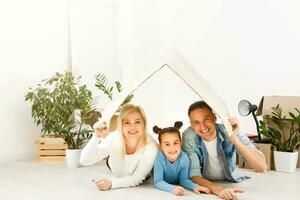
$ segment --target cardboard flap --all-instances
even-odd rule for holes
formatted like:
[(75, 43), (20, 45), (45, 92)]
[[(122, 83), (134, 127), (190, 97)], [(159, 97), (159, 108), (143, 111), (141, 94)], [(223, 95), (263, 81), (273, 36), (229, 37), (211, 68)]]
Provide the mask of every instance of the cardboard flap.
[(271, 114), (272, 110), (272, 106), (273, 107), (277, 106), (278, 103), (283, 110), (282, 113), (284, 117), (284, 115), (288, 118), (286, 119), (290, 119), (289, 112), (291, 112), (295, 114), (297, 114), (296, 110), (294, 109), (296, 108), (300, 109), (300, 96), (263, 96), (259, 104), (258, 111), (257, 109), (256, 115), (258, 116), (262, 115), (263, 116), (267, 114)]

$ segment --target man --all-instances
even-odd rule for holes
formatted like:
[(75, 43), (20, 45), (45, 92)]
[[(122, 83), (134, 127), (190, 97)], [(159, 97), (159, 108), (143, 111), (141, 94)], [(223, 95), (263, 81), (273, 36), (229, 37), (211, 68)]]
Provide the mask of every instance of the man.
[(261, 152), (259, 152), (246, 136), (245, 134), (239, 133), (239, 125), (234, 118), (229, 119), (230, 122), (233, 128), (233, 134), (228, 136), (224, 127), (222, 124), (216, 124), (217, 119), (210, 106), (203, 101), (194, 102), (189, 108), (188, 113), (190, 120), (191, 126), (183, 132), (183, 150), (188, 154), (190, 161), (190, 178), (196, 183), (202, 186), (209, 188), (213, 194), (215, 194), (224, 199), (237, 199), (237, 192), (244, 192), (238, 188), (224, 188), (209, 181), (210, 180), (227, 180), (235, 182), (242, 182), (246, 177), (234, 177), (232, 173), (236, 165), (236, 156), (235, 149), (245, 159), (256, 172), (266, 172), (267, 168), (264, 156)]

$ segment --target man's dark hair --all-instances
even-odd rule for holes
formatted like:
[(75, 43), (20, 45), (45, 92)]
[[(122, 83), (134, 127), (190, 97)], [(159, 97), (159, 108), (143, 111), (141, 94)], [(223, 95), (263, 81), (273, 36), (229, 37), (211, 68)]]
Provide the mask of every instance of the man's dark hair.
[(193, 102), (195, 103), (191, 104), (188, 110), (188, 116), (190, 116), (190, 113), (195, 110), (200, 108), (201, 109), (206, 108), (211, 112), (213, 113), (212, 108), (204, 101), (196, 101), (198, 102)]

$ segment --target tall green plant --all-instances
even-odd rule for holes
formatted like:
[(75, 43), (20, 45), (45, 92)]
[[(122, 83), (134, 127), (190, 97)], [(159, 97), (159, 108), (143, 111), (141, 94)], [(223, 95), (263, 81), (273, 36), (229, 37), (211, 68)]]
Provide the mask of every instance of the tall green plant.
[[(112, 84), (109, 82), (104, 74), (103, 74), (100, 73), (95, 76), (96, 80), (95, 86), (101, 91), (112, 101), (113, 99), (113, 93), (116, 92), (120, 93), (122, 90), (122, 85), (119, 81), (115, 81), (114, 84)], [(129, 95), (126, 98), (122, 103), (120, 107), (128, 103), (132, 100), (133, 96), (133, 94)]]
[(287, 119), (287, 117), (282, 115), (282, 109), (278, 104), (276, 107), (272, 107), (272, 111), (271, 115), (267, 115), (263, 116), (263, 120), (260, 120), (260, 130), (261, 134), (270, 139), (271, 143), (276, 149), (278, 151), (288, 152), (292, 152), (299, 149), (300, 145), (300, 112), (298, 108), (294, 108), (298, 115), (296, 115), (289, 111), (289, 115), (291, 119)]
[[(83, 125), (93, 110), (92, 105), (92, 95), (91, 91), (87, 89), (86, 85), (80, 85), (80, 81), (81, 77), (76, 77), (70, 72), (65, 73), (56, 73), (48, 79), (42, 80), (40, 84), (38, 84), (36, 88), (29, 88), (29, 90), (25, 96), (25, 100), (32, 104), (31, 110), (32, 112), (32, 117), (37, 126), (41, 126), (43, 135), (51, 135), (63, 137), (67, 143), (70, 149), (75, 149), (80, 148), (83, 143), (91, 136), (92, 129), (83, 128)], [(80, 118), (79, 129), (74, 119), (74, 110), (80, 110)]]

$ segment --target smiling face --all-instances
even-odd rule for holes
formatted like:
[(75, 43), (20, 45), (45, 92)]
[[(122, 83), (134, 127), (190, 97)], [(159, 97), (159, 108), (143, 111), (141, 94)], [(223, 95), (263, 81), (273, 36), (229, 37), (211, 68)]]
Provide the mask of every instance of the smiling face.
[(145, 124), (145, 123), (140, 113), (135, 111), (132, 111), (125, 115), (122, 121), (122, 132), (127, 140), (139, 140), (142, 136), (144, 132)]
[(162, 135), (161, 134), (160, 148), (163, 152), (167, 158), (170, 162), (175, 162), (177, 159), (181, 151), (181, 141), (177, 133), (171, 132), (167, 132)]
[(197, 133), (200, 137), (206, 141), (210, 141), (216, 138), (216, 127), (215, 122), (216, 124), (216, 118), (215, 114), (210, 111), (209, 109), (205, 108), (198, 108), (189, 113), (191, 114), (189, 115), (190, 119), (190, 122), (192, 127)]

